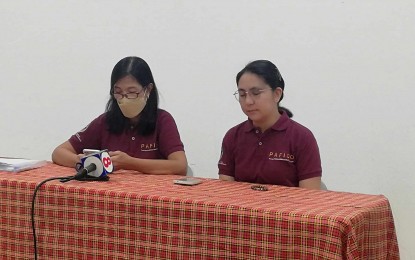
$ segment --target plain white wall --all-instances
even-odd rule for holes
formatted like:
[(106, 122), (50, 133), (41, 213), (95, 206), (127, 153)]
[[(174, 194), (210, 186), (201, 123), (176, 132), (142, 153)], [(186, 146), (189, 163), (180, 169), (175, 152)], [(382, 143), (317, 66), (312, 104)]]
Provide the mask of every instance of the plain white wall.
[(412, 85), (415, 80), (415, 3), (409, 0), (331, 1), (325, 0), (305, 1), (253, 1), (243, 0), (223, 1), (163, 0), (129, 1), (0, 1), (0, 74), (1, 104), (0, 155), (49, 160), (53, 149), (104, 111), (109, 89), (110, 73), (116, 62), (125, 56), (134, 55), (144, 58), (152, 68), (161, 96), (161, 107), (172, 113), (176, 120), (186, 149), (189, 163), (196, 176), (217, 178), (217, 166), (222, 138), (228, 129), (245, 119), (232, 94), (236, 88), (235, 75), (248, 62), (257, 59), (269, 59), (277, 64), (286, 82), (285, 98), (281, 104), (294, 111), (294, 119), (311, 129), (317, 138), (320, 147), (326, 184), (333, 190), (386, 195), (389, 199), (393, 210), (402, 259), (415, 259), (414, 239), (415, 199), (415, 185), (413, 151), (415, 147), (415, 122), (412, 105), (415, 91)]

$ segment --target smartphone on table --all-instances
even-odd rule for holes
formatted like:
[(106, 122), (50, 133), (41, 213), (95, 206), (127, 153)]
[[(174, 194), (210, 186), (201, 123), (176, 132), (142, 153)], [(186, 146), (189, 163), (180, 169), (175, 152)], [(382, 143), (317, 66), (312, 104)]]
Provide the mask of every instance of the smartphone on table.
[(193, 186), (201, 183), (202, 181), (199, 179), (188, 177), (184, 177), (186, 178), (177, 179), (173, 181), (174, 184), (185, 185), (189, 186)]
[(101, 150), (91, 149), (83, 149), (83, 154), (86, 156), (97, 153), (101, 152)]

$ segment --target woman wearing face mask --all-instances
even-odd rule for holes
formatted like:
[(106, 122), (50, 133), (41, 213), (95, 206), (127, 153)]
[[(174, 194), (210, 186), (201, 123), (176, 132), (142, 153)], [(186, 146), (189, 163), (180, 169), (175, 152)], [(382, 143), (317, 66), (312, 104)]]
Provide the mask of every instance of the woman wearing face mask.
[(186, 175), (187, 163), (183, 145), (173, 117), (167, 112), (158, 108), (158, 92), (149, 66), (143, 59), (136, 57), (126, 57), (119, 61), (112, 70), (111, 80), (110, 97), (106, 107), (106, 112), (95, 119), (86, 127), (69, 138), (69, 140), (58, 146), (52, 153), (52, 160), (57, 164), (70, 167), (74, 167), (84, 155), (82, 149), (108, 150), (115, 170), (123, 169), (134, 170), (142, 173), (153, 174), (171, 174)]
[(223, 140), (221, 157), (218, 164), (219, 172), (219, 178), (222, 180), (281, 185), (314, 189), (320, 189), (322, 171), (319, 150), (312, 132), (305, 127), (290, 119), (292, 112), (278, 105), (283, 98), (284, 82), (277, 68), (272, 62), (265, 60), (258, 60), (250, 63), (238, 73), (236, 78), (237, 90), (234, 95), (239, 102), (242, 110), (247, 116), (248, 120), (230, 129), (226, 134)]

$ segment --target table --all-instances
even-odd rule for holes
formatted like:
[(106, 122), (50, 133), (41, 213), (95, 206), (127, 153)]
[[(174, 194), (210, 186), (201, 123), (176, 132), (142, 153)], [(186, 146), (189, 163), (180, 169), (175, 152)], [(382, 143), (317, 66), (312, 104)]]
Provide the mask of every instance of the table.
[[(63, 184), (57, 180), (45, 183), (36, 194), (35, 217), (38, 248), (38, 259), (355, 259), (400, 259), (392, 212), (387, 198), (381, 195), (370, 195), (328, 191), (319, 191), (268, 185), (268, 191), (254, 191), (249, 183), (228, 182), (212, 179), (205, 179), (197, 186), (181, 186), (172, 183), (178, 176), (143, 175), (132, 171), (119, 171), (111, 174), (109, 182), (89, 182), (71, 181)], [(43, 180), (51, 177), (74, 175), (74, 169), (49, 164), (41, 168), (19, 173), (0, 172), (0, 259), (32, 259), (34, 254), (30, 215), (32, 197), (35, 186)]]

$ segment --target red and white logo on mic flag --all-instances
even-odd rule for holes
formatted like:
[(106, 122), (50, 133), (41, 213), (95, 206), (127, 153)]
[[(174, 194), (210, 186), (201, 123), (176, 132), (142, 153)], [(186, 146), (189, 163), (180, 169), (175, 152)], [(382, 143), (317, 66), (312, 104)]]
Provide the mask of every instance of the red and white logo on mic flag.
[(108, 173), (112, 173), (113, 169), (113, 165), (110, 157), (108, 153), (106, 152), (102, 152), (101, 154), (101, 158), (102, 164), (104, 168), (107, 172)]

